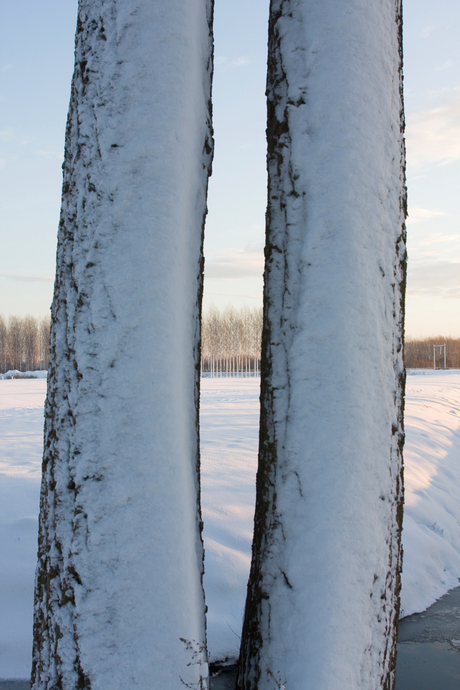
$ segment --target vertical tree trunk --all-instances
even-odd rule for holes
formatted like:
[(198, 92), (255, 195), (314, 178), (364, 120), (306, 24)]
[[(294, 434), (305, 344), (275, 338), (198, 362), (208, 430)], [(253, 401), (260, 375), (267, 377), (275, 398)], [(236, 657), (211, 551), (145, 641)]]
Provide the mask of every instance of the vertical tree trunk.
[(202, 233), (212, 152), (210, 96), (212, 63), (212, 0), (153, 2), (149, 0), (80, 0), (76, 35), (75, 66), (68, 120), (55, 290), (52, 312), (51, 359), (47, 399), (35, 609), (32, 683), (34, 690), (182, 688), (184, 683), (200, 688), (200, 676), (207, 677), (199, 481), (198, 415), (202, 273)]
[(405, 277), (405, 202), (400, 0), (271, 0), (268, 69), (268, 196), (264, 306), (260, 447), (253, 553), (240, 657), (238, 688), (345, 690), (393, 688), (401, 561), (403, 406), (403, 308)]

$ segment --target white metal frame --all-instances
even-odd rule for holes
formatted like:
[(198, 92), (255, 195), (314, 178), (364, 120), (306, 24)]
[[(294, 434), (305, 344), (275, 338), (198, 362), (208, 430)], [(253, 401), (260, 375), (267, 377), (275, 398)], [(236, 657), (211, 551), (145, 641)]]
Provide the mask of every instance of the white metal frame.
[(436, 369), (436, 348), (439, 347), (440, 349), (440, 353), (439, 353), (441, 356), (442, 347), (444, 350), (444, 369), (446, 369), (446, 344), (442, 344), (444, 345), (433, 345), (433, 368)]

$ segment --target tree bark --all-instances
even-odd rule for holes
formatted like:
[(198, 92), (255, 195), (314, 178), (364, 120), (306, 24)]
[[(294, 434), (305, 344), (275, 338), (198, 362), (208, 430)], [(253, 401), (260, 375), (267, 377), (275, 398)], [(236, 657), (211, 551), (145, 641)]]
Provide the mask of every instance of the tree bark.
[(198, 429), (200, 322), (203, 269), (202, 247), (207, 187), (213, 148), (210, 101), (212, 68), (212, 0), (153, 2), (149, 0), (80, 0), (76, 35), (75, 66), (68, 119), (54, 299), (52, 309), (51, 357), (45, 415), (45, 437), (35, 598), (32, 685), (34, 690), (169, 688), (207, 687), (203, 558), (199, 496), (199, 440)]
[(272, 0), (270, 9), (267, 93), (268, 105), (268, 201), (266, 235), (260, 443), (253, 550), (236, 687), (243, 689), (388, 690), (394, 687), (401, 562), (403, 399), (405, 376), (403, 361), (406, 213), (404, 127), (402, 88), (401, 0)]

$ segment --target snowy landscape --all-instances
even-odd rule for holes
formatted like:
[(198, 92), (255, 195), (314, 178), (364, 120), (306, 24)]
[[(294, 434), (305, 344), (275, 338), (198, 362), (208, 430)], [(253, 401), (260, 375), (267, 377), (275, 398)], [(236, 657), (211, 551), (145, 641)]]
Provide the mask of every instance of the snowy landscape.
[[(205, 587), (208, 609), (208, 643), (211, 660), (235, 659), (238, 651), (250, 558), (258, 435), (259, 397), (259, 378), (204, 378), (202, 382), (201, 422), (202, 487), (205, 551)], [(460, 574), (460, 464), (460, 370), (437, 371), (409, 369), (406, 389), (405, 506), (403, 540), (404, 552), (402, 616), (424, 610), (448, 590), (458, 585)], [(0, 380), (0, 439), (2, 450), (0, 461), (0, 678), (27, 678), (30, 673), (33, 589), (37, 536), (37, 520), (41, 467), (43, 414), (46, 380), (42, 379)]]
[[(214, 14), (214, 1), (78, 0), (75, 41), (63, 35), (53, 17), (26, 0), (30, 32), (8, 11), (1, 93), (6, 109), (0, 133), (6, 228), (14, 241), (0, 279), (14, 282), (3, 308), (20, 314), (0, 321), (0, 372), (0, 398), (0, 680), (31, 676), (31, 690), (90, 688), (98, 690), (205, 688), (209, 660), (233, 664), (240, 649), (236, 683), (239, 690), (376, 689), (394, 688), (398, 619), (423, 610), (449, 590), (460, 592), (459, 432), (460, 360), (453, 358), (453, 341), (404, 341), (404, 333), (451, 332), (458, 289), (457, 215), (450, 202), (458, 113), (457, 33), (423, 11), (424, 0), (404, 15), (409, 32), (403, 44), (402, 0), (338, 3), (332, 0), (240, 4), (233, 20)], [(61, 180), (63, 117), (48, 86), (66, 82), (66, 104), (73, 61)], [(60, 77), (44, 61), (51, 33), (63, 44), (47, 61), (69, 65)], [(408, 274), (407, 223), (420, 223), (414, 231)], [(55, 274), (51, 321), (26, 314), (47, 311)], [(59, 189), (62, 193), (54, 274), (53, 263)], [(405, 508), (403, 481), (404, 425), (407, 431)], [(28, 108), (17, 93), (40, 94)], [(222, 315), (207, 303), (214, 298), (227, 306)], [(403, 51), (406, 80), (407, 130), (403, 90)], [(55, 176), (54, 202), (44, 188)], [(438, 330), (433, 310), (448, 324)], [(405, 409), (405, 366), (410, 368)]]

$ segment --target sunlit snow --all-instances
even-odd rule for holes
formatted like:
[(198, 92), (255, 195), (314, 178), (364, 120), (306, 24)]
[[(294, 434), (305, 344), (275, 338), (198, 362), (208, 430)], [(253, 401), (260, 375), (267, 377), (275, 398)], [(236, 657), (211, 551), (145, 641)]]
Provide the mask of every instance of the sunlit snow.
[[(259, 379), (250, 378), (207, 378), (202, 381), (202, 496), (206, 561), (205, 586), (208, 609), (208, 642), (211, 659), (235, 658), (238, 647), (250, 559), (258, 432)], [(460, 371), (411, 370), (407, 378), (405, 471), (406, 501), (403, 538), (404, 554), (402, 601), (403, 615), (423, 610), (458, 582), (460, 569)], [(30, 671), (32, 624), (33, 579), (35, 567), (45, 380), (0, 380), (0, 560), (0, 678), (27, 677)]]

